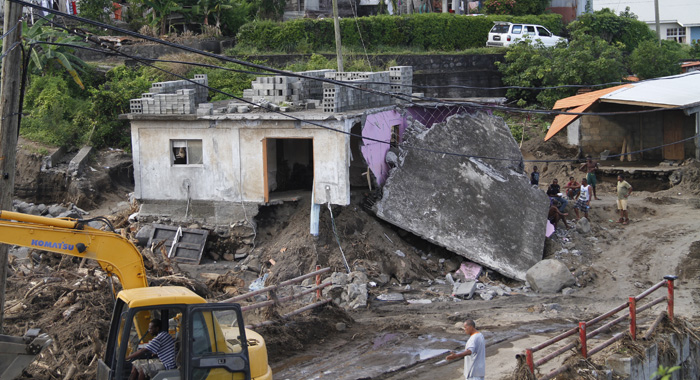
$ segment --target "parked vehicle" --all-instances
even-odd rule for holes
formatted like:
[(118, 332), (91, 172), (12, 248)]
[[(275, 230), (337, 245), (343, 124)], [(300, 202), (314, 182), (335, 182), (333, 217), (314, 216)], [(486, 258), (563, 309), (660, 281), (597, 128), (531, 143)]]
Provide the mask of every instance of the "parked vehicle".
[(555, 35), (541, 25), (527, 24), (515, 24), (508, 22), (495, 22), (495, 24), (489, 32), (486, 47), (507, 47), (515, 43), (522, 42), (526, 42), (530, 43), (540, 41), (547, 47), (555, 46), (560, 41), (568, 42), (565, 38)]

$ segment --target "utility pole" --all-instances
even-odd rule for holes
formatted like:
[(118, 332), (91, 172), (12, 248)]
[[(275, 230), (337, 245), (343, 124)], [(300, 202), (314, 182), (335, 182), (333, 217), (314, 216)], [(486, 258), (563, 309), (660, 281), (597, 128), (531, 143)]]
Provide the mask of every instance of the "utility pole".
[[(12, 210), (12, 203), (13, 199), (16, 161), (16, 153), (18, 134), (20, 77), (21, 69), (21, 49), (15, 44), (20, 42), (22, 26), (18, 25), (22, 12), (22, 6), (8, 0), (4, 0), (4, 33), (13, 28), (15, 29), (4, 38), (2, 51), (5, 55), (2, 61), (2, 69), (0, 79), (0, 133), (0, 210)], [(0, 243), (0, 332), (3, 332), (5, 294), (8, 263), (8, 246)]]
[(657, 37), (659, 45), (660, 47), (661, 43), (660, 26), (659, 8), (659, 4), (658, 0), (654, 0), (655, 12), (655, 25)]
[[(342, 51), (340, 30), (338, 16), (338, 7), (337, 0), (332, 0), (333, 13), (334, 23), (335, 39), (336, 49), (338, 68), (338, 72), (344, 72), (343, 64)], [(351, 0), (349, 1), (355, 1)]]

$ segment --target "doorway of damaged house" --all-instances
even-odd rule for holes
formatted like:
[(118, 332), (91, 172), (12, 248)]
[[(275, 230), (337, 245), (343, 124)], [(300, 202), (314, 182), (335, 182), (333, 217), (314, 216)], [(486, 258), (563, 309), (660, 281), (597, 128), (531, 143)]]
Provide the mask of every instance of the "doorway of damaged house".
[(314, 174), (313, 139), (309, 138), (266, 138), (263, 142), (263, 154), (265, 199), (266, 203), (278, 201), (295, 200), (312, 191)]

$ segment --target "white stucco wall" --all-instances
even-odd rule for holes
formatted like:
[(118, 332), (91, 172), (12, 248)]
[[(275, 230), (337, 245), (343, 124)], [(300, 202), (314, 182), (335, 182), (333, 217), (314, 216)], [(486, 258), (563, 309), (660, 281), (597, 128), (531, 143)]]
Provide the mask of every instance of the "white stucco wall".
[[(313, 139), (315, 203), (325, 203), (329, 201), (325, 188), (330, 187), (330, 203), (340, 205), (348, 205), (350, 200), (349, 169), (349, 136), (310, 125), (300, 126), (301, 122), (282, 120), (174, 120), (167, 121), (145, 120), (132, 120), (131, 126), (135, 184), (135, 196), (142, 200), (187, 200), (187, 183), (190, 187), (190, 200), (265, 202), (263, 144), (264, 138), (273, 139), (294, 138)], [(202, 165), (173, 165), (170, 152), (172, 140), (202, 140), (203, 160)], [(320, 123), (342, 131), (349, 131), (350, 120), (327, 120)]]

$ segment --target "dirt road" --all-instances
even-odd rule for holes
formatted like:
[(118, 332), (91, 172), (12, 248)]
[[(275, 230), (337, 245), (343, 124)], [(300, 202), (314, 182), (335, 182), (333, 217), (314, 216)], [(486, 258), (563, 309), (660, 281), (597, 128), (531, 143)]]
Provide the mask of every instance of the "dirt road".
[[(490, 379), (508, 378), (516, 368), (515, 355), (560, 333), (626, 302), (628, 297), (638, 295), (668, 274), (677, 274), (675, 314), (695, 321), (699, 319), (700, 286), (697, 281), (700, 261), (700, 209), (696, 198), (669, 197), (637, 192), (630, 200), (630, 225), (624, 226), (616, 223), (615, 196), (607, 193), (599, 195), (602, 200), (594, 201), (591, 213), (593, 232), (588, 236), (581, 236), (572, 230), (565, 237), (576, 244), (579, 254), (562, 254), (557, 247), (553, 253), (575, 270), (585, 269), (593, 274), (591, 281), (570, 295), (525, 293), (486, 301), (438, 302), (422, 305), (373, 301), (366, 310), (350, 312), (355, 321), (351, 328), (288, 358), (273, 363), (276, 377), (283, 379), (388, 379), (424, 378), (461, 379), (462, 361), (436, 365), (449, 350), (461, 350), (465, 341), (460, 328), (461, 320), (474, 318), (487, 340), (487, 374)], [(648, 324), (665, 306), (653, 306), (651, 313), (639, 316), (643, 324)], [(430, 286), (413, 284), (413, 293), (427, 293)], [(665, 294), (665, 288), (654, 293), (652, 299)], [(561, 362), (555, 361), (544, 368), (556, 368)], [(556, 237), (554, 246), (560, 247), (563, 239)]]

